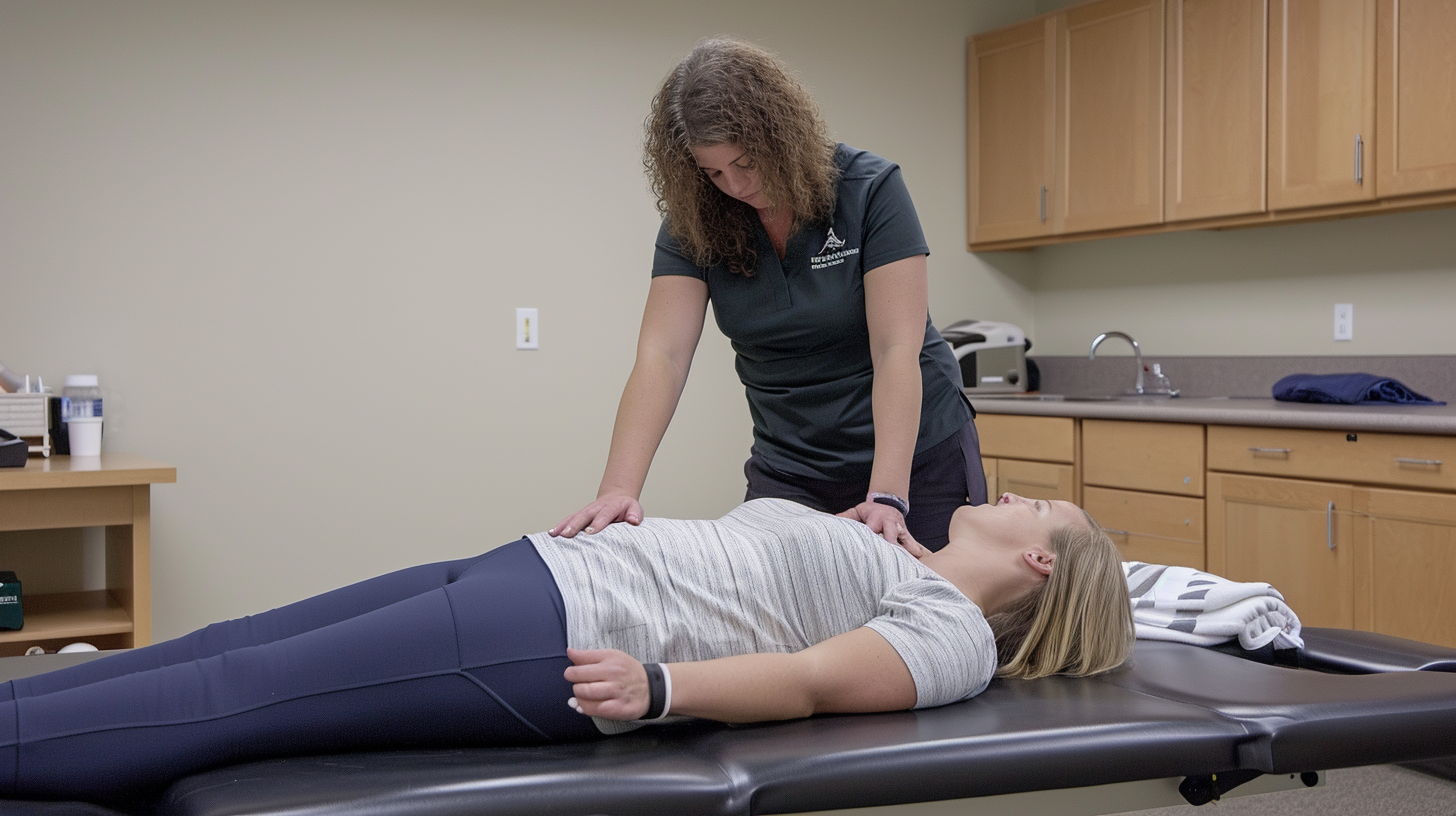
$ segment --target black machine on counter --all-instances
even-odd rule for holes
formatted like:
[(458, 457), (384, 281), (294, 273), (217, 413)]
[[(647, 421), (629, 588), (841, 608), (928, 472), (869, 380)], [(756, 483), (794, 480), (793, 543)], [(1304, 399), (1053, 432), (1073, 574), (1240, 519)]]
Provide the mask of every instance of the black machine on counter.
[(29, 453), (29, 446), (26, 441), (0, 428), (0, 467), (24, 467), (27, 461)]
[(1038, 390), (1039, 386), (1035, 363), (1027, 360), (1026, 353), (1032, 345), (1020, 328), (1008, 323), (972, 319), (959, 321), (939, 331), (950, 346), (960, 365), (964, 387), (968, 392), (1009, 393)]

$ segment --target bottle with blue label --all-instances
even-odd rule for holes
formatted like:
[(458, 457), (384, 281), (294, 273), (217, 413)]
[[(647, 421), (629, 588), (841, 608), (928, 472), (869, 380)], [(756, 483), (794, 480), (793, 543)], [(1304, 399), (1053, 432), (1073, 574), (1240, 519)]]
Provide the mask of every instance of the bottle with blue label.
[(62, 395), (62, 420), (67, 421), (73, 418), (103, 417), (103, 401), (97, 375), (92, 374), (66, 375)]

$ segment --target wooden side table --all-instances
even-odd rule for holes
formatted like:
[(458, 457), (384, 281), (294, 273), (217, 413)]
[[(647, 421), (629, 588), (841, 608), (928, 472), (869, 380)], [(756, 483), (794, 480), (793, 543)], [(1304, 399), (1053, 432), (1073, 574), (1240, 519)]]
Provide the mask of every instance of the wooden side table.
[(0, 656), (19, 654), (37, 644), (50, 651), (81, 639), (103, 649), (142, 646), (151, 642), (150, 567), (150, 484), (176, 482), (176, 467), (131, 454), (105, 454), (95, 458), (58, 456), (31, 459), (24, 468), (0, 468), (0, 531), (90, 527), (105, 527), (106, 589), (23, 596), (24, 629), (0, 632)]

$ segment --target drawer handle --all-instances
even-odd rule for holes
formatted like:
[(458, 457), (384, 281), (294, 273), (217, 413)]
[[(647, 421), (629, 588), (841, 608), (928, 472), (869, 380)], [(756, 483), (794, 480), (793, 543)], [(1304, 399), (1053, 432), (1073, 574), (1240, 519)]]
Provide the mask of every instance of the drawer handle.
[(1330, 551), (1335, 549), (1335, 543), (1333, 533), (1333, 520), (1335, 505), (1334, 501), (1329, 501), (1327, 505), (1327, 547)]
[(1399, 457), (1395, 457), (1395, 461), (1400, 464), (1428, 466), (1433, 466), (1438, 467), (1443, 464), (1442, 460), (1434, 460), (1422, 459)]
[(1249, 447), (1248, 450), (1254, 453), (1263, 453), (1288, 454), (1292, 452), (1292, 449), (1286, 448), (1258, 447)]

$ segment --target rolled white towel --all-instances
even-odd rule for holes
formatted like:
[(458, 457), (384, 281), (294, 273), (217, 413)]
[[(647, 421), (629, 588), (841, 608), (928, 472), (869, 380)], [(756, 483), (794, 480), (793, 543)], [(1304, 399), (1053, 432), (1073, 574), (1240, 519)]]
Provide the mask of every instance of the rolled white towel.
[(1301, 625), (1297, 616), (1274, 587), (1262, 582), (1235, 582), (1210, 573), (1183, 567), (1155, 565), (1138, 562), (1124, 562), (1123, 566), (1132, 602), (1136, 633), (1139, 638), (1175, 641), (1204, 646), (1219, 644), (1237, 637), (1243, 648), (1253, 650), (1272, 644), (1275, 649), (1302, 648)]

